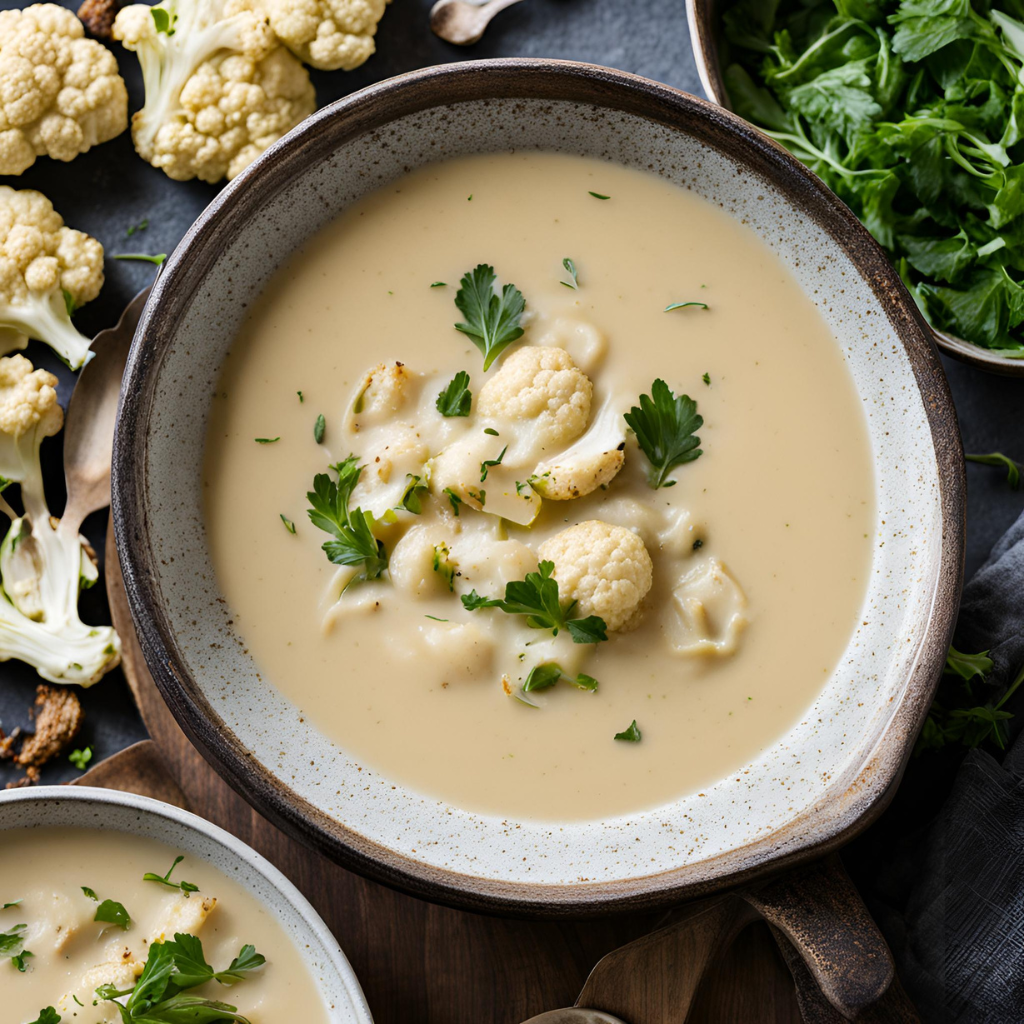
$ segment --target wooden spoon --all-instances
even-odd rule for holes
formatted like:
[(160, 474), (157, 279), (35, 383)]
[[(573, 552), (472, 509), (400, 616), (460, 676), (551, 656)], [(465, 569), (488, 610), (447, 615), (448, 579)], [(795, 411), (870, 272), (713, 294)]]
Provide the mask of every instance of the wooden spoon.
[(520, 0), (490, 0), (482, 4), (475, 4), (462, 0), (438, 0), (430, 11), (430, 26), (433, 32), (443, 40), (456, 45), (470, 45), (476, 43), (483, 35), (489, 23), (496, 14)]
[(67, 409), (64, 434), (64, 464), (67, 494), (65, 510), (61, 519), (62, 526), (76, 534), (87, 515), (110, 504), (111, 454), (122, 378), (130, 346), (149, 293), (147, 288), (133, 299), (114, 328), (100, 332), (92, 344), (95, 355), (82, 370)]

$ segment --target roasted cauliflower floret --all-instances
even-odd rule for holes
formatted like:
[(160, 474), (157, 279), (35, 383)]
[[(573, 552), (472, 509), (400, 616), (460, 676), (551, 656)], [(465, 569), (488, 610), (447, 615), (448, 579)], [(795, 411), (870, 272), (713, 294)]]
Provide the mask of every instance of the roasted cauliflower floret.
[(54, 4), (37, 4), (21, 10), (0, 11), (0, 174), (18, 175), (31, 166), (40, 155), (66, 162), (123, 132), (127, 126), (127, 92), (113, 54), (100, 43), (84, 38), (84, 27), (72, 12)]
[(113, 36), (138, 54), (146, 91), (145, 105), (132, 118), (132, 137), (139, 155), (177, 181), (197, 178), (212, 183), (233, 177), (316, 108), (315, 93), (307, 71), (291, 53), (280, 46), (257, 0), (167, 0), (153, 7), (137, 4), (122, 9), (114, 21)]
[(652, 585), (654, 567), (642, 539), (630, 530), (595, 519), (568, 528), (543, 543), (538, 550), (539, 560), (554, 563), (553, 577), (558, 581), (560, 598), (577, 601), (576, 614), (582, 617), (596, 615), (603, 619), (609, 631), (619, 630), (631, 622)]
[(103, 248), (95, 238), (67, 227), (46, 196), (34, 190), (17, 190), (0, 185), (0, 353), (26, 347), (29, 336), (48, 344), (71, 368), (76, 369), (87, 361), (91, 342), (77, 331), (71, 323), (68, 306), (77, 307), (96, 298), (103, 284)]
[(388, 363), (381, 363), (367, 372), (356, 391), (349, 415), (350, 428), (356, 433), (363, 428), (380, 424), (392, 418), (406, 403), (410, 388), (411, 374), (402, 362), (396, 361)]
[(739, 584), (720, 561), (712, 557), (696, 567), (682, 579), (673, 592), (673, 605), (670, 611), (674, 620), (667, 630), (677, 653), (684, 655), (710, 655), (725, 656), (734, 653), (738, 646), (740, 635), (747, 624), (745, 595)]
[(152, 932), (149, 937), (150, 943), (158, 943), (173, 939), (176, 933), (198, 935), (207, 918), (217, 906), (217, 899), (213, 897), (204, 897), (197, 894), (187, 895), (183, 893), (168, 907), (166, 917)]
[(394, 546), (389, 561), (389, 574), (396, 588), (418, 598), (441, 595), (452, 591), (458, 566), (451, 553), (452, 535), (443, 527), (415, 525)]
[(387, 442), (378, 448), (372, 448), (362, 463), (363, 469), (351, 497), (350, 505), (371, 512), (379, 520), (383, 519), (388, 511), (402, 507), (404, 497), (412, 484), (421, 482), (426, 471), (424, 467), (429, 457), (429, 450), (413, 427), (399, 426), (382, 434)]
[(386, 8), (386, 0), (266, 0), (271, 27), (284, 44), (305, 63), (322, 70), (351, 70), (363, 64), (375, 51), (374, 34)]
[(569, 354), (562, 349), (553, 347), (523, 347), (507, 356), (498, 372), (484, 385), (479, 394), (477, 408), (478, 415), (515, 427), (522, 433), (531, 432), (542, 450), (569, 443), (583, 433), (590, 417), (593, 389), (590, 379), (578, 368)]

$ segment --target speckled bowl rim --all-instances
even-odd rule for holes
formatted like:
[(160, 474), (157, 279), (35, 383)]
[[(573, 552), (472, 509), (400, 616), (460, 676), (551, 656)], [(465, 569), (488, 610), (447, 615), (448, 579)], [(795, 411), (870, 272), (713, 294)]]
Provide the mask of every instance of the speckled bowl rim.
[[(725, 110), (730, 110), (722, 76), (717, 45), (717, 36), (713, 22), (717, 0), (686, 0), (686, 11), (692, 53), (701, 84), (708, 98)], [(935, 328), (930, 328), (938, 347), (946, 354), (960, 361), (994, 374), (1010, 377), (1024, 377), (1024, 355), (1015, 358), (1006, 356)]]
[[(379, 882), (432, 901), (471, 910), (541, 917), (571, 917), (658, 908), (741, 881), (751, 880), (833, 850), (866, 827), (888, 804), (930, 705), (955, 622), (962, 580), (965, 530), (964, 466), (958, 426), (949, 389), (929, 330), (884, 253), (844, 204), (786, 150), (724, 108), (650, 80), (594, 65), (542, 59), (508, 58), (436, 66), (383, 81), (321, 109), (268, 151), (221, 192), (190, 229), (160, 274), (138, 330), (126, 371), (114, 449), (113, 506), (115, 533), (129, 600), (143, 652), (165, 701), (191, 740), (232, 787), (275, 824), (316, 851)], [(768, 836), (702, 861), (646, 877), (577, 886), (508, 882), (469, 875), (426, 864), (372, 841), (298, 796), (227, 730), (187, 668), (156, 594), (159, 571), (147, 538), (143, 465), (151, 395), (146, 386), (171, 338), (180, 307), (197, 291), (205, 271), (199, 256), (232, 238), (232, 218), (256, 196), (273, 194), (299, 170), (327, 157), (334, 147), (396, 119), (434, 106), (490, 98), (575, 101), (641, 117), (670, 128), (680, 127), (715, 148), (741, 150), (744, 165), (764, 177), (838, 242), (858, 267), (905, 350), (925, 409), (939, 475), (942, 545), (929, 619), (902, 697), (878, 743), (865, 751), (856, 789), (869, 790), (815, 811), (814, 828), (799, 815)]]
[(287, 877), (267, 859), (232, 834), (191, 812), (152, 798), (128, 792), (95, 787), (56, 785), (0, 791), (0, 837), (6, 830), (2, 818), (5, 807), (26, 804), (53, 805), (53, 826), (66, 825), (59, 814), (61, 806), (69, 803), (92, 805), (100, 808), (114, 806), (170, 822), (175, 826), (198, 835), (222, 848), (269, 884), (297, 914), (325, 951), (329, 968), (335, 974), (340, 989), (347, 993), (360, 1024), (372, 1024), (372, 1016), (356, 974), (333, 934), (311, 904)]

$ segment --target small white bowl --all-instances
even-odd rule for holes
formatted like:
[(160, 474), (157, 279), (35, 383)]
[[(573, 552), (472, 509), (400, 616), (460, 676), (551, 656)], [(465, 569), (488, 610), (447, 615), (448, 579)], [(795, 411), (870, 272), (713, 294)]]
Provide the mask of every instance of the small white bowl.
[(296, 947), (308, 951), (310, 972), (317, 980), (331, 1024), (372, 1024), (372, 1016), (354, 971), (326, 924), (296, 887), (264, 857), (227, 832), (192, 813), (153, 799), (123, 792), (87, 787), (46, 786), (0, 792), (0, 843), (5, 832), (15, 829), (59, 826), (63, 828), (96, 828), (155, 839), (185, 854), (207, 861), (243, 888), (271, 912)]

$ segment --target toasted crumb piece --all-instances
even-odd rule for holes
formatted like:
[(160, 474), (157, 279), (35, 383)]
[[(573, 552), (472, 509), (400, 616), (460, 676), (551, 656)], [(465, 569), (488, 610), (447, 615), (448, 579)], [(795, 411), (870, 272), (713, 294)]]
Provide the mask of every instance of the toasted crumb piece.
[(172, 903), (165, 921), (150, 934), (150, 943), (163, 942), (173, 938), (176, 933), (197, 935), (206, 919), (216, 906), (217, 900), (213, 897), (202, 897), (198, 894), (187, 895), (183, 893)]
[(37, 687), (34, 713), (36, 728), (34, 734), (26, 739), (14, 760), (17, 765), (32, 770), (37, 769), (59, 754), (78, 733), (84, 719), (84, 713), (77, 695), (68, 688), (41, 684)]
[(88, 33), (96, 39), (107, 41), (112, 39), (112, 28), (114, 20), (121, 7), (121, 0), (84, 0), (77, 12), (77, 16), (83, 23)]

